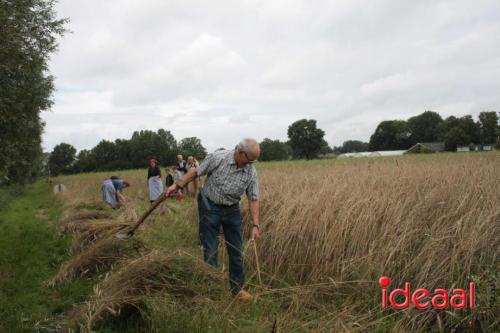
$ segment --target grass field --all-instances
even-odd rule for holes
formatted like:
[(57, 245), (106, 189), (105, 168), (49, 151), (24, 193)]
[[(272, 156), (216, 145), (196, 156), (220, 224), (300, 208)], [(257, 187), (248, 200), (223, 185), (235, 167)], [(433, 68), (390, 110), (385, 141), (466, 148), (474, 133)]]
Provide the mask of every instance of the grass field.
[(75, 303), (82, 302), (91, 291), (92, 280), (77, 280), (55, 289), (48, 288), (44, 286), (45, 281), (55, 274), (66, 255), (66, 251), (70, 240), (66, 237), (58, 237), (56, 225), (60, 211), (61, 204), (51, 196), (46, 184), (39, 182), (27, 188), (24, 192), (16, 190), (15, 196), (8, 197), (5, 189), (2, 194), (4, 199), (0, 213), (0, 319), (0, 332), (33, 332), (34, 326), (42, 327), (45, 319), (53, 317), (71, 308)]
[[(263, 163), (257, 164), (261, 187), (261, 210), (263, 234), (257, 246), (263, 284), (257, 278), (255, 256), (250, 242), (246, 242), (244, 249), (248, 288), (257, 298), (251, 305), (235, 303), (229, 296), (225, 250), (221, 247), (221, 267), (217, 270), (209, 268), (202, 262), (197, 240), (197, 219), (195, 202), (189, 198), (185, 202), (167, 201), (168, 208), (155, 212), (132, 240), (121, 242), (111, 237), (121, 225), (133, 223), (148, 206), (145, 170), (65, 176), (53, 181), (65, 184), (69, 190), (55, 197), (47, 194), (46, 184), (38, 183), (22, 197), (14, 200), (1, 216), (3, 228), (9, 231), (0, 242), (10, 274), (0, 273), (1, 289), (10, 291), (12, 300), (27, 291), (29, 299), (0, 303), (7, 321), (4, 327), (27, 327), (43, 317), (47, 318), (39, 332), (63, 324), (81, 331), (112, 332), (406, 332), (420, 331), (493, 332), (498, 329), (499, 301), (494, 295), (499, 285), (500, 219), (500, 153), (450, 154), (358, 159)], [(429, 289), (466, 287), (469, 281), (476, 281), (478, 308), (472, 311), (427, 311), (381, 309), (380, 288), (376, 281), (383, 275), (390, 275), (395, 289), (410, 280), (412, 285)], [(113, 212), (100, 203), (100, 186), (104, 177), (114, 173), (131, 182), (133, 187), (125, 190), (127, 207)], [(14, 306), (25, 303), (35, 316), (25, 318)], [(14, 267), (24, 250), (27, 265)], [(36, 239), (32, 231), (21, 231), (17, 228), (36, 228)], [(248, 219), (247, 203), (243, 201), (244, 217)], [(30, 272), (39, 272), (36, 277), (28, 277)], [(52, 289), (41, 282), (52, 282)]]

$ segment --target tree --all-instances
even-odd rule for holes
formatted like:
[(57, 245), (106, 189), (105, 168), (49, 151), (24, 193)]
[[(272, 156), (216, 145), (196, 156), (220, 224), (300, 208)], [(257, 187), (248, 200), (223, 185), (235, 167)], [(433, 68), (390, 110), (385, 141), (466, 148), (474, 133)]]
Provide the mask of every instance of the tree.
[(495, 111), (491, 111), (489, 112), (480, 112), (479, 116), (480, 136), (480, 143), (489, 144), (496, 143), (500, 134), (499, 131), (499, 117)]
[(368, 143), (357, 140), (348, 140), (344, 142), (343, 142), (342, 146), (338, 147), (335, 147), (335, 152), (339, 154), (344, 153), (361, 152), (368, 151), (369, 147)]
[(178, 144), (175, 138), (171, 132), (163, 129), (159, 129), (157, 133), (159, 137), (159, 141), (157, 141), (157, 145), (155, 145), (155, 149), (158, 149), (159, 152), (158, 155), (159, 162), (165, 165), (174, 165), (176, 162), (176, 157), (178, 150)]
[(36, 0), (10, 1), (0, 0), (0, 7), (0, 147), (0, 182), (6, 179), (21, 183), (32, 180), (37, 174), (42, 164), (41, 136), (44, 125), (40, 118), (40, 112), (49, 109), (52, 103), (50, 97), (53, 90), (53, 79), (48, 72), (48, 63), (50, 55), (57, 49), (56, 37), (64, 33), (64, 26), (65, 20), (57, 20), (54, 10), (54, 0)]
[(151, 157), (155, 157), (159, 162), (160, 164), (167, 165), (171, 165), (175, 164), (177, 152), (178, 151), (177, 142), (174, 137), (170, 132), (160, 128), (156, 133), (149, 130), (138, 131), (134, 132), (130, 141), (130, 159), (132, 163), (132, 167), (137, 168), (147, 166), (148, 161)]
[(91, 152), (95, 161), (96, 171), (113, 170), (114, 168), (114, 162), (120, 159), (120, 157), (117, 153), (116, 145), (112, 141), (102, 140), (91, 150)]
[(261, 161), (285, 160), (288, 160), (290, 157), (290, 147), (285, 143), (278, 140), (272, 140), (266, 137), (260, 144), (260, 149), (261, 151), (259, 159)]
[(462, 128), (458, 127), (454, 127), (448, 131), (444, 138), (445, 148), (446, 150), (451, 151), (456, 151), (457, 147), (460, 146), (464, 146), (469, 145), (471, 141), (470, 136), (468, 136)]
[(421, 114), (417, 116), (412, 117), (407, 120), (408, 128), (410, 132), (410, 140), (412, 145), (421, 142), (433, 142), (438, 141), (440, 132), (440, 126), (443, 121), (441, 117), (438, 113), (431, 111), (426, 111)]
[(333, 149), (330, 146), (327, 141), (323, 139), (321, 144), (320, 153), (321, 155), (325, 155), (333, 153)]
[(458, 118), (458, 127), (462, 129), (466, 135), (470, 138), (470, 141), (475, 143), (479, 143), (480, 140), (479, 135), (479, 127), (477, 123), (473, 120), (472, 116), (468, 115)]
[(62, 143), (56, 146), (55, 146), (49, 157), (49, 166), (51, 175), (55, 176), (61, 173), (70, 173), (72, 165), (75, 160), (76, 150), (72, 145), (66, 143)]
[(377, 127), (374, 133), (370, 138), (369, 147), (369, 151), (384, 150), (397, 150), (408, 149), (411, 145), (409, 128), (406, 121), (398, 120), (390, 120), (386, 121), (382, 121)]
[(76, 160), (73, 166), (72, 171), (72, 172), (76, 173), (87, 172), (97, 171), (98, 169), (94, 152), (84, 149), (79, 152), (76, 158)]
[(480, 142), (479, 137), (479, 128), (477, 123), (473, 119), (471, 115), (468, 115), (458, 118), (454, 116), (447, 117), (439, 126), (439, 139), (444, 141), (446, 135), (450, 130), (454, 128), (458, 128), (462, 129), (465, 133), (470, 138), (471, 142), (478, 143)]
[(131, 161), (131, 149), (130, 140), (122, 139), (116, 139), (114, 143), (116, 151), (116, 155), (119, 161), (112, 166), (111, 170), (117, 169), (118, 170), (129, 169), (133, 168)]
[(292, 152), (292, 157), (296, 159), (304, 158), (309, 159), (316, 158), (320, 153), (323, 145), (325, 132), (316, 126), (316, 120), (301, 119), (290, 125), (287, 132)]
[(206, 157), (207, 153), (206, 149), (203, 146), (200, 139), (196, 137), (189, 137), (181, 140), (179, 144), (179, 149), (180, 153), (186, 156), (192, 156), (196, 159), (202, 160)]

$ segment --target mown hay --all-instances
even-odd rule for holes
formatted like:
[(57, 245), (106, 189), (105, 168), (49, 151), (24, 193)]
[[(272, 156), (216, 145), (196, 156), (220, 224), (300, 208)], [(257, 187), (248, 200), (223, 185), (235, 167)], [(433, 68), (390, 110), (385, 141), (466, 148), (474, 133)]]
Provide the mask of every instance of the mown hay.
[(67, 224), (67, 228), (75, 234), (70, 251), (71, 254), (83, 251), (92, 244), (98, 241), (98, 240), (112, 237), (120, 231), (130, 226), (124, 223), (120, 223), (112, 220), (97, 220), (99, 221), (90, 220), (88, 221), (78, 221)]
[(153, 250), (147, 254), (135, 259), (124, 262), (116, 271), (110, 272), (100, 284), (94, 288), (94, 294), (86, 304), (85, 319), (86, 324), (89, 330), (99, 321), (110, 316), (116, 316), (126, 309), (135, 308), (140, 308), (145, 300), (160, 293), (166, 294), (170, 297), (189, 299), (194, 299), (202, 294), (206, 297), (207, 293), (198, 289), (200, 285), (208, 286), (216, 282), (222, 286), (223, 276), (204, 263), (182, 252), (177, 252), (169, 255)]
[(118, 239), (113, 235), (100, 239), (84, 248), (81, 252), (75, 254), (63, 264), (58, 272), (48, 283), (49, 286), (54, 286), (78, 276), (79, 277), (89, 276), (95, 273), (102, 272), (110, 268), (115, 261), (121, 258), (128, 256), (130, 253), (137, 252), (141, 247), (140, 243), (135, 239), (123, 240)]

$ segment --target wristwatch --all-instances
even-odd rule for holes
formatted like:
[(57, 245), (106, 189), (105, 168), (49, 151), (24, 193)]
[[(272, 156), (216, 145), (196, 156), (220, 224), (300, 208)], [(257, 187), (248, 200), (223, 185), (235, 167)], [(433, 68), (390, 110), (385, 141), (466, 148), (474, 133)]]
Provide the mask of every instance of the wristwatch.
[(252, 227), (257, 227), (255, 228), (260, 229), (260, 226), (257, 224), (252, 224)]

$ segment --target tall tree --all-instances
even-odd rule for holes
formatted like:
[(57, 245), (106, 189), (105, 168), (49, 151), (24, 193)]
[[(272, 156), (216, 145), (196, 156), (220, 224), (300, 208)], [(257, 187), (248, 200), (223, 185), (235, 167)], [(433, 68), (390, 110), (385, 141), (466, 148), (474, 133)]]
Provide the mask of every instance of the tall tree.
[(491, 111), (489, 112), (480, 112), (479, 116), (480, 130), (480, 137), (481, 143), (485, 144), (489, 144), (496, 143), (500, 134), (499, 131), (499, 117), (496, 111)]
[(159, 150), (158, 157), (159, 161), (164, 165), (172, 165), (176, 163), (176, 157), (178, 150), (178, 142), (170, 131), (162, 129), (159, 129), (157, 133), (160, 139), (157, 143), (159, 147), (155, 145), (155, 148)]
[(479, 143), (480, 140), (479, 135), (480, 134), (478, 125), (473, 119), (471, 115), (467, 115), (460, 118), (458, 118), (458, 127), (462, 129), (467, 136), (469, 137), (471, 142), (475, 143)]
[(118, 160), (121, 158), (117, 153), (116, 145), (112, 141), (102, 140), (92, 149), (92, 153), (95, 160), (97, 170), (99, 171), (110, 170), (114, 169), (113, 162)]
[(147, 166), (148, 160), (152, 157), (156, 157), (161, 164), (166, 165), (171, 165), (175, 164), (177, 151), (178, 151), (177, 142), (171, 132), (161, 129), (155, 132), (147, 130), (138, 131), (134, 132), (130, 141), (130, 159), (134, 168), (137, 168)]
[(206, 150), (203, 146), (200, 139), (196, 137), (189, 137), (182, 139), (179, 144), (179, 152), (185, 156), (192, 156), (197, 159), (201, 160), (205, 158), (207, 154)]
[(303, 158), (310, 159), (318, 157), (321, 151), (324, 142), (323, 138), (326, 132), (316, 127), (316, 120), (310, 119), (311, 120), (301, 119), (290, 125), (287, 132), (290, 146), (291, 146), (293, 158), (299, 159)]
[(415, 144), (419, 142), (433, 142), (438, 141), (440, 132), (439, 133), (440, 126), (443, 120), (439, 114), (435, 112), (431, 111), (426, 111), (421, 114), (410, 118), (407, 120), (408, 128), (410, 132), (410, 138), (411, 144)]
[(439, 139), (443, 141), (445, 140), (446, 135), (450, 130), (454, 128), (458, 128), (462, 129), (465, 134), (469, 137), (471, 142), (475, 143), (479, 143), (479, 128), (477, 123), (473, 119), (471, 115), (467, 115), (462, 117), (458, 118), (454, 116), (450, 116), (443, 120), (439, 127)]
[(370, 138), (369, 147), (369, 151), (384, 150), (397, 150), (408, 149), (411, 145), (410, 135), (411, 135), (409, 128), (406, 121), (398, 120), (390, 120), (386, 121), (382, 121), (377, 127), (374, 133)]
[(55, 176), (61, 173), (68, 173), (71, 171), (72, 165), (75, 160), (76, 150), (72, 145), (66, 143), (62, 143), (55, 146), (49, 157), (49, 162), (50, 174)]
[(454, 127), (447, 132), (444, 138), (445, 148), (446, 150), (451, 151), (456, 151), (457, 146), (465, 146), (470, 144), (471, 142), (471, 138), (465, 132), (462, 128), (458, 127)]
[(44, 125), (40, 118), (40, 112), (49, 109), (52, 103), (50, 97), (53, 90), (53, 79), (48, 72), (48, 65), (49, 57), (57, 48), (57, 36), (64, 34), (64, 20), (57, 20), (54, 8), (54, 0), (32, 0), (14, 1), (0, 0), (0, 157), (0, 183), (6, 179), (16, 182), (25, 182), (30, 180), (35, 176), (42, 160), (41, 136)]
[(278, 140), (272, 140), (266, 137), (260, 144), (260, 149), (261, 151), (259, 159), (261, 161), (287, 160), (290, 158), (290, 147), (285, 143)]
[(134, 167), (131, 161), (131, 153), (130, 140), (120, 139), (116, 139), (114, 142), (116, 160), (108, 164), (107, 170), (117, 170), (130, 169)]

